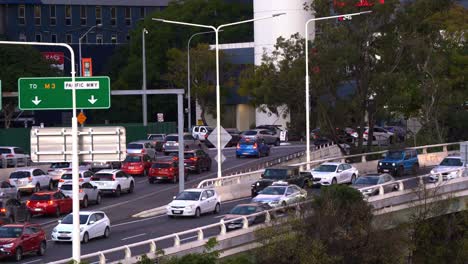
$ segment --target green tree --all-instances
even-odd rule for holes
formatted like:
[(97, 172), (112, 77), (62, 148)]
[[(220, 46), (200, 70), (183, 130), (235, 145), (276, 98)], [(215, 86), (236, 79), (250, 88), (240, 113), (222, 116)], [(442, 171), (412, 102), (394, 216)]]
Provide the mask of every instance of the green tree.
[[(38, 50), (30, 46), (6, 45), (0, 45), (0, 67), (2, 70), (0, 73), (0, 79), (2, 82), (2, 88), (3, 92), (18, 92), (18, 79), (22, 77), (56, 76), (60, 73), (55, 69), (51, 67), (52, 62), (45, 61)], [(16, 110), (18, 103), (18, 99), (16, 98), (6, 97), (8, 98), (3, 98), (3, 106), (2, 111), (4, 118), (4, 127), (9, 129), (12, 118)]]

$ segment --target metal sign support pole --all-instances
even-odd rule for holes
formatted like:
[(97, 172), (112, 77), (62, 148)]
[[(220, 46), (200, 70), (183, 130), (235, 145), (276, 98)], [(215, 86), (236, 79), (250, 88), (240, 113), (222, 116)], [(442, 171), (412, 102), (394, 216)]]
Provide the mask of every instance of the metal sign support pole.
[(184, 126), (184, 122), (183, 101), (183, 94), (177, 94), (178, 112), (178, 143), (179, 141), (178, 150), (178, 159), (179, 181), (179, 192), (182, 192), (184, 189), (185, 180), (184, 161), (184, 140), (183, 136)]

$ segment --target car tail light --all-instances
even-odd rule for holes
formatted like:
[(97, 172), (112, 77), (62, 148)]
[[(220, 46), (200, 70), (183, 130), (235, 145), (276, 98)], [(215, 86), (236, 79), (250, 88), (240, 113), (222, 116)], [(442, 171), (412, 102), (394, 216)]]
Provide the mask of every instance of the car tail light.
[(204, 138), (205, 137), (206, 140), (208, 138), (208, 134), (205, 134)]
[(115, 175), (112, 176), (112, 181), (115, 181), (116, 179)]
[(83, 182), (83, 179), (81, 178), (80, 177), (79, 182)]
[(50, 172), (54, 171), (54, 169), (48, 169), (48, 172)]
[(91, 181), (95, 181), (97, 179), (95, 177), (91, 177)]
[(83, 189), (79, 189), (79, 193), (83, 193)]
[(64, 180), (63, 179), (59, 179), (59, 182), (64, 182)]
[(6, 208), (0, 208), (0, 213), (6, 213), (7, 212)]
[(142, 154), (146, 153), (146, 151), (147, 150), (143, 149), (141, 151)]
[(257, 149), (258, 146), (256, 142), (255, 144), (254, 142), (253, 149)]
[(198, 159), (198, 157), (193, 157), (189, 159), (192, 161), (197, 161)]
[(55, 204), (54, 200), (49, 200), (48, 203), (48, 205), (54, 205)]
[(236, 147), (238, 149), (240, 149), (240, 144), (238, 143)]
[(30, 200), (27, 200), (26, 202), (26, 206), (29, 206), (30, 204)]
[(12, 154), (7, 154), (6, 157), (9, 158), (14, 158), (14, 155)]

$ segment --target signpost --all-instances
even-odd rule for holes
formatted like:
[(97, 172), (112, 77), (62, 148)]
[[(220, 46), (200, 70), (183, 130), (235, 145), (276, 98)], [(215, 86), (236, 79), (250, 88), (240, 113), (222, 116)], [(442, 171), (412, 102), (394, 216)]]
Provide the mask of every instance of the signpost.
[[(72, 109), (72, 86), (71, 78), (67, 77), (44, 77), (42, 78), (21, 78), (18, 80), (19, 102), (19, 108), (22, 110), (49, 110)], [(83, 109), (106, 109), (110, 108), (110, 81), (109, 77), (78, 77), (75, 82), (76, 96), (76, 107)]]
[(460, 149), (461, 159), (464, 163), (466, 168), (467, 166), (468, 168), (468, 141), (465, 141), (460, 143)]
[[(219, 146), (217, 145), (218, 133), (218, 127), (215, 128), (208, 137), (208, 139), (216, 148), (220, 147), (221, 149), (225, 149), (224, 148), (228, 142), (232, 139), (232, 137), (221, 125), (220, 129), (221, 141), (220, 139), (221, 146)], [(222, 164), (225, 160), (226, 159), (224, 155), (222, 153), (221, 156), (221, 162)], [(218, 162), (217, 155), (214, 159)]]
[(2, 93), (2, 89), (1, 80), (0, 81), (0, 110), (2, 110), (2, 95), (3, 97)]

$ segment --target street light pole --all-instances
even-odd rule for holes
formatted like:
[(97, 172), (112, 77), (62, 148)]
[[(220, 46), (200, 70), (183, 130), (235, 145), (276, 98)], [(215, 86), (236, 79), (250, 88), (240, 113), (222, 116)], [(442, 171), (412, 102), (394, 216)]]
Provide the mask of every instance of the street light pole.
[(81, 78), (82, 76), (82, 60), (81, 45), (82, 39), (92, 30), (97, 27), (101, 27), (102, 25), (103, 24), (98, 24), (91, 27), (81, 36), (80, 35), (79, 42), (79, 74)]
[(72, 233), (72, 257), (75, 262), (79, 264), (81, 255), (80, 244), (80, 233), (79, 212), (80, 208), (79, 197), (79, 182), (78, 165), (79, 161), (78, 154), (78, 129), (76, 111), (76, 106), (75, 67), (75, 55), (71, 46), (67, 44), (63, 43), (28, 42), (0, 41), (0, 44), (19, 45), (53, 46), (58, 46), (67, 48), (70, 52), (71, 64), (72, 92), (72, 167), (72, 218), (73, 222)]
[(147, 88), (146, 79), (146, 60), (145, 35), (149, 33), (148, 32), (145, 27), (144, 29), (143, 27), (142, 34), (142, 62), (143, 74), (142, 89), (144, 92), (142, 96), (142, 101), (143, 121), (143, 126), (147, 126), (148, 121), (147, 116), (147, 96), (146, 92)]
[(215, 32), (216, 40), (216, 112), (217, 116), (216, 120), (217, 134), (217, 177), (220, 178), (222, 177), (222, 169), (221, 165), (222, 161), (221, 156), (221, 148), (222, 150), (221, 141), (221, 131), (220, 114), (220, 87), (219, 52), (219, 32), (221, 28), (247, 23), (260, 20), (267, 19), (283, 15), (286, 13), (279, 13), (268, 16), (246, 20), (222, 25), (216, 27), (209, 25), (198, 24), (190, 23), (168, 20), (164, 19), (152, 18), (152, 20), (161, 22), (166, 23), (176, 24), (189, 26), (207, 28), (211, 29)]
[(190, 43), (193, 37), (204, 34), (213, 33), (215, 32), (213, 31), (204, 31), (206, 32), (201, 32), (193, 34), (189, 39), (188, 41), (187, 48), (187, 73), (188, 77), (187, 78), (187, 90), (188, 96), (187, 94), (188, 108), (188, 125), (187, 127), (189, 132), (191, 133), (192, 128), (191, 115), (191, 91), (190, 64)]
[(305, 26), (305, 63), (305, 70), (306, 74), (305, 79), (305, 95), (306, 117), (306, 157), (307, 165), (306, 163), (307, 170), (310, 170), (310, 164), (311, 160), (310, 153), (310, 97), (309, 83), (310, 83), (309, 69), (308, 40), (308, 26), (310, 22), (315, 21), (324, 20), (328, 19), (341, 18), (350, 20), (352, 16), (364, 14), (373, 12), (371, 11), (365, 11), (363, 12), (353, 13), (341, 15), (330, 16), (326, 17), (312, 18), (306, 21)]

